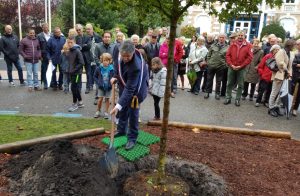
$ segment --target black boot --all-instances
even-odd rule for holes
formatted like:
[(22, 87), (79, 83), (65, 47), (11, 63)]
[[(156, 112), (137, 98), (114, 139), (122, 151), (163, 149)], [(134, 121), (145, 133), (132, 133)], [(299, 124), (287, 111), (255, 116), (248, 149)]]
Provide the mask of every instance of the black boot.
[(276, 107), (274, 108), (275, 112), (279, 115), (277, 116), (282, 116), (285, 115), (281, 112), (279, 107)]
[(276, 111), (275, 112), (275, 108), (270, 109), (268, 110), (268, 114), (274, 117), (278, 117), (278, 115)]

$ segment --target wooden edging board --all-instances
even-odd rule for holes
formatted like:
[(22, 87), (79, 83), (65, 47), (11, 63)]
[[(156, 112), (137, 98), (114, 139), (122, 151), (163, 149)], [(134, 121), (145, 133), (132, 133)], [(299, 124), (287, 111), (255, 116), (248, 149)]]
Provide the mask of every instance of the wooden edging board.
[[(168, 124), (169, 126), (183, 128), (188, 128), (192, 130), (192, 129), (197, 128), (200, 130), (208, 131), (223, 132), (237, 134), (241, 134), (255, 136), (259, 136), (275, 138), (282, 138), (291, 139), (291, 133), (289, 132), (276, 131), (264, 130), (256, 130), (244, 128), (228, 127), (219, 126), (211, 125), (196, 124), (177, 122), (171, 122), (171, 120)], [(148, 121), (147, 125), (152, 126), (161, 126), (162, 122), (160, 121)]]
[(74, 132), (61, 134), (33, 139), (4, 144), (0, 145), (0, 153), (8, 153), (10, 154), (17, 153), (30, 147), (34, 145), (39, 144), (50, 142), (57, 140), (64, 139), (70, 140), (75, 139), (102, 134), (105, 132), (104, 128), (97, 128), (95, 129), (82, 130), (80, 131)]

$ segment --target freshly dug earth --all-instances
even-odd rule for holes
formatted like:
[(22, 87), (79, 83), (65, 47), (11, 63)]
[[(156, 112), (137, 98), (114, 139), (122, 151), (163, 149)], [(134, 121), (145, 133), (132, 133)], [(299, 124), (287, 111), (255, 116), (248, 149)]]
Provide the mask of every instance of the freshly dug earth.
[[(119, 161), (119, 169), (117, 177), (113, 179), (109, 178), (99, 164), (99, 157), (103, 155), (101, 149), (86, 145), (74, 144), (68, 141), (58, 141), (52, 143), (41, 145), (36, 145), (27, 151), (17, 155), (6, 163), (2, 168), (6, 169), (0, 173), (7, 177), (5, 184), (2, 185), (8, 189), (0, 191), (1, 196), (5, 193), (11, 193), (15, 195), (32, 195), (36, 196), (45, 195), (68, 195), (89, 196), (100, 195), (98, 196), (131, 195), (127, 192), (123, 192), (124, 181), (137, 172), (143, 170), (154, 171), (157, 167), (157, 156), (147, 156), (135, 162), (128, 162), (121, 158)], [(200, 194), (203, 195), (227, 195), (228, 192), (224, 180), (220, 177), (212, 172), (208, 167), (202, 164), (168, 158), (166, 161), (166, 172), (178, 176), (182, 183), (186, 185), (186, 189), (181, 190), (192, 196)], [(161, 195), (170, 195), (163, 191)]]
[(15, 157), (8, 162), (6, 167), (9, 180), (9, 191), (15, 195), (88, 195), (92, 196), (97, 195), (116, 195), (117, 190), (115, 184), (100, 168), (98, 164), (98, 160), (100, 153), (99, 149), (93, 149), (83, 146), (73, 146), (71, 142), (65, 141), (60, 141), (43, 145), (37, 145)]
[[(256, 137), (223, 133), (210, 132), (200, 131), (200, 133), (195, 133), (190, 130), (186, 130), (177, 128), (169, 128), (167, 154), (179, 161), (183, 159), (193, 162), (202, 163), (208, 165), (214, 172), (223, 177), (232, 195), (258, 195), (262, 196), (267, 195), (278, 196), (285, 195), (298, 196), (300, 192), (300, 141), (281, 139), (273, 139), (261, 137)], [(93, 155), (91, 156), (86, 153), (76, 154), (79, 150), (74, 149), (68, 153), (76, 155), (61, 156), (61, 162), (65, 158), (77, 160), (78, 156), (85, 157), (87, 161), (81, 161), (81, 167), (78, 165), (75, 167), (81, 175), (84, 171), (90, 175), (98, 175), (103, 176), (100, 171), (95, 171), (99, 168), (93, 168), (95, 165), (91, 157), (100, 152), (91, 150)], [(17, 154), (25, 158), (10, 161), (7, 168), (12, 169), (17, 166), (20, 170), (20, 165), (24, 164), (24, 168), (30, 167), (34, 169), (38, 162), (30, 163), (34, 156), (37, 161), (42, 154), (37, 153), (35, 156), (35, 151)], [(100, 142), (104, 135), (81, 139), (73, 142), (77, 144), (86, 144), (104, 149), (107, 147)], [(151, 127), (145, 126), (142, 129), (160, 137), (160, 127)], [(8, 157), (0, 154), (0, 169), (1, 175), (9, 171), (1, 171), (1, 162), (7, 162)], [(151, 154), (158, 154), (159, 144), (151, 145)], [(62, 181), (67, 180), (66, 175), (72, 174), (73, 170), (61, 175)], [(82, 186), (93, 183), (88, 179), (85, 179), (86, 184), (80, 181), (79, 182)], [(106, 186), (114, 186), (122, 181), (107, 184)], [(132, 171), (136, 170), (137, 166), (130, 165)], [(0, 183), (0, 196), (1, 194), (1, 186), (7, 186), (4, 179), (4, 185)], [(48, 186), (44, 184), (44, 189), (51, 190)], [(11, 176), (11, 178), (16, 179), (17, 175)], [(59, 182), (54, 187), (60, 187)], [(43, 154), (48, 150), (44, 149)], [(89, 165), (91, 160), (93, 163)], [(68, 163), (72, 165), (76, 163)], [(126, 171), (130, 170), (126, 167)], [(106, 179), (102, 181), (108, 182)], [(63, 164), (56, 164), (61, 166)]]
[[(262, 196), (266, 195), (279, 196), (285, 195), (286, 196), (300, 196), (300, 141), (284, 139), (275, 139), (263, 137), (239, 135), (225, 133), (200, 131), (198, 134), (189, 129), (176, 128), (170, 127), (168, 133), (167, 154), (177, 159), (183, 159), (205, 164), (209, 166), (213, 171), (224, 178), (231, 194), (235, 196), (240, 195), (240, 196), (257, 195)], [(89, 143), (90, 145), (103, 147), (99, 136), (84, 139), (76, 141), (78, 143)], [(143, 126), (141, 129), (156, 135), (160, 137), (160, 127)], [(151, 154), (158, 154), (160, 145), (156, 144), (151, 147)]]

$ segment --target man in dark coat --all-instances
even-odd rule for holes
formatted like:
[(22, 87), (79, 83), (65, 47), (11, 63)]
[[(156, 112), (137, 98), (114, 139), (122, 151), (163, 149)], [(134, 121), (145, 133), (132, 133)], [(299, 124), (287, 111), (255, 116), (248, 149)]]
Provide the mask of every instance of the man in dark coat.
[[(118, 60), (117, 67), (115, 71), (115, 76), (111, 80), (112, 84), (118, 81), (119, 87), (119, 99), (117, 104), (110, 113), (116, 115), (119, 111), (119, 121), (115, 138), (126, 134), (127, 132), (128, 141), (125, 148), (128, 150), (132, 149), (135, 146), (138, 135), (139, 104), (143, 102), (147, 95), (148, 87), (148, 72), (146, 64), (143, 59), (142, 55), (136, 50), (134, 44), (130, 41), (125, 41), (120, 48), (120, 56)], [(128, 123), (129, 120), (129, 126), (127, 129)]]
[(6, 25), (5, 28), (5, 32), (3, 36), (1, 37), (0, 42), (0, 51), (3, 52), (5, 61), (6, 61), (7, 67), (7, 72), (10, 85), (11, 86), (15, 86), (12, 75), (13, 64), (14, 64), (18, 71), (19, 80), (21, 85), (25, 85), (25, 83), (23, 77), (22, 69), (19, 57), (19, 38), (15, 35), (12, 32), (12, 28), (10, 25)]
[(84, 59), (84, 69), (85, 67), (87, 81), (86, 82), (86, 89), (85, 94), (89, 94), (92, 81), (91, 68), (91, 63), (93, 60), (91, 50), (90, 52), (92, 42), (89, 36), (84, 34), (83, 31), (83, 27), (81, 24), (77, 24), (76, 26), (76, 30), (78, 34), (75, 39), (76, 39), (76, 44), (80, 46), (81, 47), (81, 51)]
[[(47, 56), (49, 60), (49, 64), (52, 63), (54, 67), (54, 69), (52, 72), (52, 77), (50, 87), (52, 87), (54, 91), (55, 89), (56, 91), (58, 87), (61, 90), (63, 90), (63, 86), (62, 88), (63, 82), (63, 73), (60, 65), (59, 65), (61, 57), (61, 51), (66, 41), (65, 37), (62, 35), (61, 30), (58, 26), (54, 30), (54, 35), (50, 37), (50, 38), (47, 43)], [(58, 84), (57, 82), (56, 71), (58, 67), (59, 71), (59, 75)]]

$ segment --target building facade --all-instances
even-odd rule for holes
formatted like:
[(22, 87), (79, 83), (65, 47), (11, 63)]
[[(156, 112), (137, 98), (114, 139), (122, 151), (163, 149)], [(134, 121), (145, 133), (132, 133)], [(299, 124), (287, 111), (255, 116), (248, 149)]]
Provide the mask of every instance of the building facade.
[[(188, 9), (188, 15), (184, 19), (184, 21), (181, 26), (191, 25), (197, 28), (197, 32), (200, 34), (204, 32), (215, 34), (224, 33), (230, 34), (232, 32), (236, 32), (241, 30), (245, 32), (247, 36), (247, 40), (251, 40), (255, 37), (259, 37), (263, 27), (273, 21), (279, 21), (280, 23), (287, 32), (289, 32), (291, 37), (297, 37), (300, 33), (299, 29), (300, 17), (300, 0), (284, 0), (284, 1), (281, 7), (272, 8), (264, 3), (266, 2), (264, 0), (262, 4), (258, 6), (261, 13), (254, 13), (250, 15), (242, 14), (234, 18), (229, 19), (227, 23), (219, 23), (217, 16), (209, 16), (207, 12), (200, 6), (193, 6)], [(216, 4), (216, 9), (221, 10), (223, 4)]]

